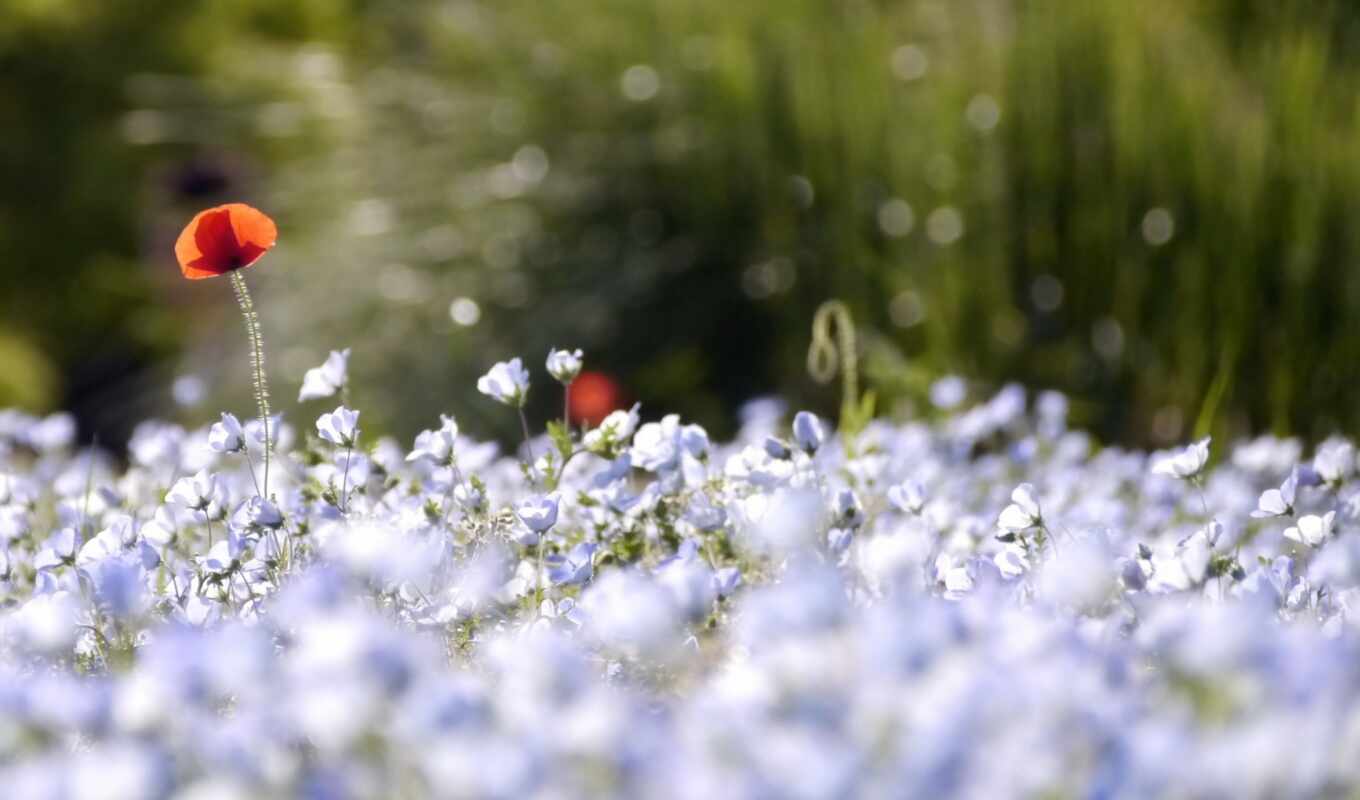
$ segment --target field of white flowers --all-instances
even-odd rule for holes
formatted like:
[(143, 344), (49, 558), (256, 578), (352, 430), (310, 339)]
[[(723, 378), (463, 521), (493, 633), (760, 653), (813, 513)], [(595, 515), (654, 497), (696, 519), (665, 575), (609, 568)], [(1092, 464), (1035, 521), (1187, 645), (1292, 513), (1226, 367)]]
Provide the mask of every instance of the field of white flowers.
[[(197, 430), (148, 421), (134, 434), (125, 471), (101, 452), (76, 448), (70, 418), (0, 415), (0, 797), (13, 798), (792, 797), (1344, 797), (1360, 788), (1360, 493), (1352, 444), (1331, 439), (1308, 454), (1298, 441), (1269, 438), (1150, 454), (1103, 447), (1066, 426), (1066, 400), (1013, 387), (972, 406), (951, 381), (939, 386), (935, 422), (871, 422), (848, 442), (825, 421), (766, 399), (747, 406), (736, 439), (721, 444), (674, 416), (640, 424), (639, 410), (617, 412), (591, 431), (553, 424), (512, 453), (477, 440), (448, 417), (409, 443), (366, 437), (360, 410), (244, 424), (228, 414)], [(530, 378), (518, 359), (497, 365), (477, 385), (487, 401), (521, 409)], [(301, 398), (348, 397), (345, 351), (307, 375)], [(555, 351), (547, 368), (562, 383), (579, 371), (580, 353)], [(533, 391), (563, 390), (546, 376)]]

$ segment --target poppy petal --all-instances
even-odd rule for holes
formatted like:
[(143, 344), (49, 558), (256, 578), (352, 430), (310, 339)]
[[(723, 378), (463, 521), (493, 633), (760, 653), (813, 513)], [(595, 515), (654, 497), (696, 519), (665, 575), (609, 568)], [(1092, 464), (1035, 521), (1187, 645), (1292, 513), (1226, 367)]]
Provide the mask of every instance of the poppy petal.
[(200, 222), (211, 210), (198, 213), (179, 235), (175, 245), (176, 256), (185, 277), (194, 278), (208, 277), (215, 273), (201, 268), (206, 261), (206, 256), (199, 246), (196, 235)]
[(195, 243), (203, 257), (199, 265), (200, 268), (220, 273), (233, 268), (237, 260), (236, 236), (232, 230), (230, 215), (225, 209), (218, 208), (203, 213), (197, 221), (194, 234)]
[(230, 215), (231, 226), (235, 233), (236, 241), (243, 252), (249, 250), (255, 252), (246, 263), (250, 263), (275, 245), (277, 237), (276, 225), (270, 217), (250, 206), (238, 203), (225, 206)]
[(180, 235), (174, 247), (184, 278), (199, 279), (212, 277), (249, 266), (261, 257), (276, 242), (277, 232), (274, 222), (265, 214), (247, 205), (234, 203), (208, 209), (198, 213)]

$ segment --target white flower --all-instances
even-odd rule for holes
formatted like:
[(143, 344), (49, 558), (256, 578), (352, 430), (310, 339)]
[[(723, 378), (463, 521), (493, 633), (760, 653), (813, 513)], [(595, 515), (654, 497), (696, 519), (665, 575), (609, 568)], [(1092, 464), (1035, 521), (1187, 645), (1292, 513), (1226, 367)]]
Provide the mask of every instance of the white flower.
[(347, 348), (340, 351), (331, 351), (325, 362), (321, 366), (310, 369), (305, 373), (303, 382), (298, 398), (300, 402), (332, 396), (346, 385), (348, 378), (348, 360), (351, 350)]
[(1022, 547), (1014, 544), (1006, 546), (993, 557), (993, 562), (1004, 577), (1013, 578), (1026, 572), (1031, 567)]
[(573, 382), (580, 372), (582, 365), (583, 352), (579, 349), (573, 351), (554, 349), (549, 352), (546, 362), (546, 367), (551, 376), (564, 385), (568, 385)]
[(556, 523), (558, 514), (558, 495), (555, 493), (543, 496), (527, 498), (519, 503), (516, 509), (516, 514), (527, 527), (536, 533), (541, 533), (548, 530)]
[(459, 432), (458, 425), (453, 417), (441, 415), (441, 427), (437, 430), (426, 430), (417, 435), (413, 450), (405, 457), (408, 462), (425, 458), (437, 464), (446, 465), (452, 462), (456, 440)]
[(1207, 463), (1209, 456), (1210, 437), (1206, 437), (1173, 454), (1160, 458), (1152, 467), (1153, 473), (1186, 480), (1191, 479), (1199, 475)]
[(205, 555), (197, 557), (197, 561), (202, 568), (210, 573), (219, 575), (232, 571), (237, 564), (237, 558), (239, 551), (239, 539), (229, 538), (218, 541)]
[(1326, 484), (1335, 485), (1344, 481), (1355, 470), (1356, 458), (1355, 448), (1349, 441), (1342, 439), (1329, 439), (1319, 446), (1314, 458), (1313, 465), (1314, 469)]
[(631, 438), (640, 420), (639, 405), (635, 404), (632, 408), (626, 411), (618, 410), (610, 413), (597, 428), (587, 432), (583, 438), (583, 444), (587, 450), (598, 454), (609, 450)]
[(226, 453), (234, 453), (241, 452), (244, 448), (244, 434), (239, 420), (233, 415), (229, 413), (221, 413), (221, 421), (212, 425), (209, 432), (209, 445), (214, 451)]
[(679, 415), (672, 414), (665, 417), (659, 422), (650, 422), (642, 425), (634, 435), (631, 449), (634, 466), (653, 472), (663, 472), (673, 469), (679, 465), (681, 451)]
[(483, 509), (487, 502), (484, 494), (476, 485), (469, 483), (460, 483), (455, 487), (453, 495), (456, 502), (465, 508), (474, 511)]
[(890, 487), (887, 492), (887, 497), (890, 503), (899, 510), (907, 514), (919, 515), (926, 502), (924, 486), (918, 481), (909, 479), (900, 484)]
[[(282, 422), (283, 414), (273, 414), (268, 421), (268, 430), (272, 448), (281, 449), (286, 446), (289, 435)], [(264, 427), (258, 418), (253, 418), (242, 424), (244, 433), (247, 440), (262, 448), (264, 444)]]
[(484, 375), (477, 382), (478, 391), (506, 405), (514, 407), (523, 407), (530, 384), (529, 374), (523, 366), (520, 358), (516, 357), (507, 362), (498, 362)]
[(1331, 511), (1322, 516), (1312, 515), (1306, 515), (1298, 519), (1297, 524), (1287, 529), (1284, 533), (1285, 538), (1315, 547), (1319, 547), (1332, 533), (1336, 512)]
[(1258, 501), (1258, 508), (1250, 513), (1253, 518), (1267, 518), (1293, 515), (1298, 477), (1297, 471), (1293, 471), (1278, 489), (1269, 489), (1262, 493)]
[(807, 411), (800, 411), (795, 415), (792, 428), (795, 442), (799, 448), (810, 454), (814, 453), (821, 447), (825, 440), (825, 433), (821, 422), (817, 416)]
[(722, 527), (727, 520), (727, 512), (720, 506), (715, 504), (704, 493), (696, 493), (691, 499), (690, 503), (684, 514), (684, 519), (702, 531), (713, 531)]
[(1212, 550), (1221, 532), (1221, 525), (1212, 521), (1210, 524), (1198, 530), (1178, 544), (1177, 553), (1183, 572), (1192, 584), (1198, 584), (1206, 578), (1212, 559)]
[(216, 478), (205, 469), (192, 476), (181, 478), (172, 486), (166, 497), (167, 501), (176, 503), (187, 508), (198, 511), (205, 511), (213, 500), (216, 487)]
[(1011, 494), (1012, 503), (1005, 508), (998, 518), (997, 526), (1010, 533), (1017, 533), (1031, 529), (1042, 523), (1042, 514), (1035, 489), (1030, 483), (1023, 483), (1016, 487)]
[(353, 445), (358, 434), (357, 423), (360, 411), (348, 409), (343, 406), (339, 406), (332, 412), (322, 414), (316, 421), (316, 428), (321, 438), (338, 446), (349, 447)]

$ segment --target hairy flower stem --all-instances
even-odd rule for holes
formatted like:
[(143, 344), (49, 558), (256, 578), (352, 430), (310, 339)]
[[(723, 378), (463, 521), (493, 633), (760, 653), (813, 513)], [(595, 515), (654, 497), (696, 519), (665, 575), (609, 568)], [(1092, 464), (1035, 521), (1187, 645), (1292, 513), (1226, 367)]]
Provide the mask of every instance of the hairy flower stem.
[(249, 291), (239, 270), (230, 272), (231, 279), (247, 330), (252, 352), (253, 388), (264, 439), (263, 450), (263, 476), (260, 496), (264, 499), (268, 499), (269, 476), (272, 441), (269, 428), (269, 417), (270, 413), (268, 385), (264, 367), (263, 343), (259, 321)]

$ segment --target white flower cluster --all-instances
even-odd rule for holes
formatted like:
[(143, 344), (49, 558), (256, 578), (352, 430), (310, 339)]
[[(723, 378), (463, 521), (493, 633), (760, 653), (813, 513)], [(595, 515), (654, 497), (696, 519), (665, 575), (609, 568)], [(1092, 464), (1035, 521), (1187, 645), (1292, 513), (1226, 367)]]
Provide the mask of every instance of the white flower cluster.
[[(16, 798), (491, 797), (1212, 797), (1349, 796), (1360, 781), (1360, 496), (1353, 445), (1334, 438), (1305, 461), (1300, 443), (1272, 438), (1153, 454), (1106, 448), (1065, 426), (1065, 404), (1013, 388), (934, 424), (871, 422), (848, 452), (830, 422), (765, 401), (752, 405), (735, 440), (722, 444), (673, 415), (644, 422), (640, 408), (617, 412), (592, 431), (557, 429), (526, 444), (536, 466), (469, 437), (449, 415), (408, 447), (360, 432), (357, 411), (340, 406), (303, 432), (274, 419), (274, 475), (264, 498), (252, 468), (263, 439), (229, 414), (197, 431), (152, 421), (135, 431), (125, 469), (100, 452), (74, 450), (70, 420), (0, 412), (0, 795)], [(478, 387), (492, 399), (521, 408), (530, 379), (519, 360), (499, 365)], [(557, 350), (547, 369), (564, 384), (579, 370), (580, 353)]]

